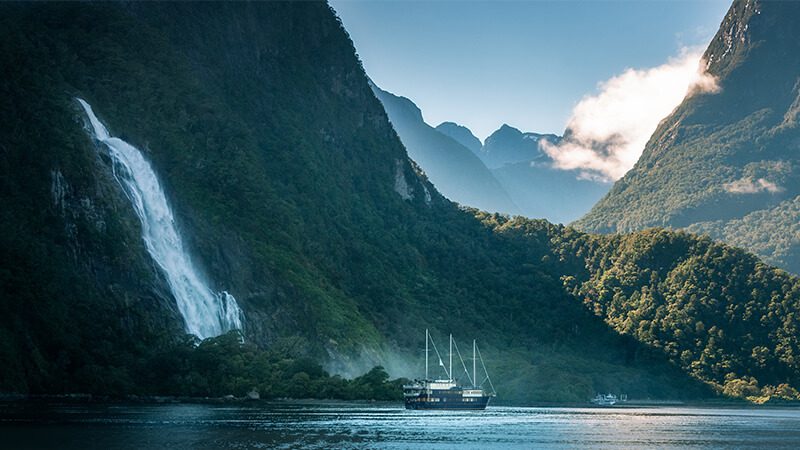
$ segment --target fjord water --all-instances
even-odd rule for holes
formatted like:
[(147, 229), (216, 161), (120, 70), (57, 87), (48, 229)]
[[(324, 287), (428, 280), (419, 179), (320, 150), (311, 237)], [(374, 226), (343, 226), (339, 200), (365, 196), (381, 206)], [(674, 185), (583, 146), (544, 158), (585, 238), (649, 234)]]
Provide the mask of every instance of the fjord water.
[(91, 123), (93, 137), (106, 146), (113, 163), (113, 174), (131, 203), (141, 223), (142, 238), (150, 255), (164, 273), (183, 319), (187, 332), (202, 338), (214, 337), (234, 329), (241, 329), (241, 311), (234, 297), (226, 291), (215, 293), (208, 287), (192, 262), (176, 226), (173, 213), (168, 203), (163, 189), (151, 165), (137, 148), (118, 138), (110, 136), (106, 128), (94, 113), (92, 107), (84, 100), (78, 99)]
[(21, 404), (0, 403), (0, 441), (9, 448), (59, 448), (63, 449), (106, 448), (124, 449), (161, 448), (223, 449), (230, 448), (375, 448), (405, 449), (496, 448), (688, 448), (798, 448), (800, 444), (800, 409), (734, 408), (535, 408), (491, 407), (482, 412), (407, 411), (399, 404), (307, 403), (261, 403), (249, 405), (199, 405), (183, 404), (150, 406)]

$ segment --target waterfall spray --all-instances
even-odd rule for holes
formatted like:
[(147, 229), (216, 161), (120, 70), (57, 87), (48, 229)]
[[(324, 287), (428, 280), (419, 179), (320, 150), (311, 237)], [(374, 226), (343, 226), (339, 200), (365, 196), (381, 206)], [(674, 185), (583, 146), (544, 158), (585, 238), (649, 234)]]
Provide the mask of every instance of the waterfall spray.
[(137, 148), (118, 138), (110, 136), (106, 128), (95, 115), (90, 105), (82, 99), (77, 99), (90, 119), (92, 136), (106, 146), (113, 162), (112, 167), (114, 177), (131, 203), (142, 227), (142, 238), (149, 254), (164, 273), (185, 323), (186, 330), (202, 339), (217, 336), (233, 329), (241, 329), (242, 313), (234, 297), (226, 291), (215, 293), (208, 287), (193, 264), (175, 224), (174, 217), (163, 190), (152, 167)]

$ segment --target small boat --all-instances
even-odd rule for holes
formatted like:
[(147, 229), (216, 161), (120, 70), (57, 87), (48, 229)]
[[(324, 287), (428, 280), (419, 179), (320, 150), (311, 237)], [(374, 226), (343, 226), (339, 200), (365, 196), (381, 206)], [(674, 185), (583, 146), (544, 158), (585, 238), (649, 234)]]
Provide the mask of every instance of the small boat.
[[(426, 328), (425, 361), (425, 379), (416, 380), (411, 384), (403, 386), (406, 409), (421, 410), (437, 409), (442, 410), (484, 410), (496, 393), (487, 372), (475, 340), (473, 340), (472, 376), (468, 371), (456, 343), (450, 334), (449, 367), (445, 367), (440, 355)], [(446, 379), (429, 379), (429, 343), (432, 344), (438, 358), (439, 365), (445, 373)], [(453, 351), (454, 345), (469, 384), (465, 386), (459, 385), (453, 374)], [(485, 377), (479, 384), (477, 380), (477, 361), (480, 361)], [(491, 393), (482, 388), (482, 384), (487, 381), (491, 389)]]
[(608, 393), (604, 395), (598, 393), (595, 398), (592, 399), (591, 402), (599, 406), (613, 406), (619, 401), (616, 395)]

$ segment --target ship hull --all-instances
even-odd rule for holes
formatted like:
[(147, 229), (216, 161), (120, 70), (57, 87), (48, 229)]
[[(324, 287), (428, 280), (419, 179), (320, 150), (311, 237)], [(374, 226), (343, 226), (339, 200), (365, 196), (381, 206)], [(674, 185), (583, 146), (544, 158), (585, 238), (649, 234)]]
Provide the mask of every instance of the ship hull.
[(417, 396), (406, 397), (405, 402), (406, 409), (417, 410), (484, 410), (487, 406), (491, 398), (490, 396), (475, 396), (465, 397), (460, 390), (452, 390), (448, 391), (436, 391), (427, 395), (424, 394)]
[(473, 403), (464, 403), (454, 402), (446, 404), (430, 402), (422, 402), (412, 403), (406, 402), (405, 409), (416, 410), (485, 410), (488, 404), (488, 399), (479, 404)]

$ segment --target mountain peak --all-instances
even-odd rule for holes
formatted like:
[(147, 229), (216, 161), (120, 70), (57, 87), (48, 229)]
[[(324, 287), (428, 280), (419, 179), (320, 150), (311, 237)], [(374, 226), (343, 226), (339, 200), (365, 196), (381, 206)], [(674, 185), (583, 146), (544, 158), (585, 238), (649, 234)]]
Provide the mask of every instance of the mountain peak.
[(482, 150), (482, 157), (487, 166), (491, 168), (498, 168), (506, 164), (512, 164), (527, 161), (531, 161), (542, 155), (540, 147), (540, 138), (545, 135), (534, 133), (524, 133), (518, 129), (507, 124), (503, 124), (500, 128), (490, 135), (486, 140)]
[(472, 133), (470, 129), (465, 126), (452, 122), (446, 121), (435, 127), (437, 131), (450, 137), (469, 149), (475, 154), (479, 154), (483, 145), (479, 138), (478, 138)]
[(488, 137), (487, 136), (487, 141), (493, 137), (501, 135), (521, 135), (522, 131), (516, 128), (505, 123), (503, 123), (499, 129), (494, 132)]

